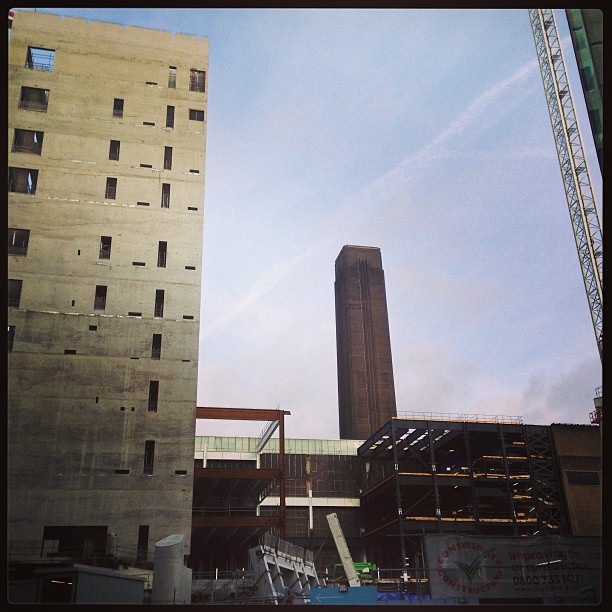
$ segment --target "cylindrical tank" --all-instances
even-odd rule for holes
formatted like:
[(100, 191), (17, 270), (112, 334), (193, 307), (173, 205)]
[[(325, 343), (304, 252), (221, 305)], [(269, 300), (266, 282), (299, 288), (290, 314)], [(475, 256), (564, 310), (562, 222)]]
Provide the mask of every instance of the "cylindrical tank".
[(154, 604), (190, 603), (190, 593), (189, 601), (185, 601), (186, 597), (185, 590), (185, 569), (183, 564), (184, 550), (184, 534), (174, 534), (159, 540), (155, 545), (155, 552), (151, 601)]

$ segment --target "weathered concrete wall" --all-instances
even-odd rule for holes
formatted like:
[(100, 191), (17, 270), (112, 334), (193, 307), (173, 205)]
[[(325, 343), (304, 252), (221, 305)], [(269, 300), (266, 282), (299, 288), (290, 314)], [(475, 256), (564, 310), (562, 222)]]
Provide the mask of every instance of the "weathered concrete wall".
[[(170, 534), (183, 533), (187, 555), (190, 541), (200, 298), (206, 121), (189, 120), (189, 109), (207, 111), (207, 92), (188, 91), (190, 69), (208, 71), (208, 39), (26, 11), (16, 11), (10, 38), (9, 63), (9, 166), (39, 170), (36, 194), (9, 193), (9, 228), (30, 229), (27, 254), (9, 256), (9, 278), (24, 281), (19, 308), (9, 308), (9, 325), (15, 325), (14, 345), (9, 359), (9, 539), (14, 548), (41, 549), (44, 526), (105, 525), (118, 537), (119, 554), (135, 558), (140, 525), (149, 525), (148, 549), (151, 560), (155, 542)], [(45, 132), (41, 154), (11, 151), (15, 128)], [(21, 86), (49, 89), (47, 112), (19, 108)], [(25, 67), (28, 46), (55, 50), (52, 72)], [(154, 475), (143, 474), (144, 448), (146, 440), (155, 440)], [(149, 381), (160, 381), (157, 411), (148, 410)], [(107, 286), (105, 310), (94, 309), (96, 284)], [(111, 258), (100, 259), (100, 236), (112, 236)], [(152, 334), (162, 334), (161, 359), (151, 358)], [(164, 290), (163, 318), (154, 316), (156, 290)], [(167, 242), (167, 266), (158, 268), (158, 242)], [(118, 179), (115, 198), (106, 197), (107, 176)], [(162, 183), (171, 184), (170, 207), (162, 207)], [(118, 161), (109, 159), (110, 140), (121, 141)], [(112, 116), (114, 98), (124, 99), (123, 117)], [(164, 169), (164, 147), (172, 147), (172, 169)], [(167, 106), (175, 106), (174, 127), (166, 127)], [(169, 66), (176, 66), (176, 88), (168, 88)]]
[[(566, 425), (552, 424), (551, 429), (554, 442), (555, 450), (562, 475), (562, 483), (568, 508), (573, 535), (588, 536), (602, 536), (602, 449), (601, 430), (599, 426), (589, 425)], [(579, 484), (570, 482), (568, 472), (587, 474), (591, 475), (592, 482), (587, 481)]]

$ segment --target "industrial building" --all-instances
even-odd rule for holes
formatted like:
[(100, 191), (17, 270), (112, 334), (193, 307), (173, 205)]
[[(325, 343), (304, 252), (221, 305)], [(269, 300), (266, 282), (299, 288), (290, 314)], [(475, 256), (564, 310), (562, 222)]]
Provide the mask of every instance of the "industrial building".
[(199, 37), (28, 11), (15, 11), (10, 36), (8, 75), (9, 178), (8, 195), (8, 331), (8, 541), (10, 561), (74, 556), (86, 563), (100, 563), (110, 556), (128, 565), (152, 563), (155, 542), (170, 534), (184, 534), (187, 555), (190, 541), (198, 350), (207, 97), (208, 39)]
[(335, 297), (339, 422), (340, 439), (366, 439), (387, 421), (397, 414), (384, 274), (380, 249), (375, 247), (344, 245), (335, 262)]
[[(195, 463), (202, 479), (208, 470), (217, 490), (228, 492), (225, 507), (206, 505), (210, 497), (196, 486), (191, 560), (195, 585), (209, 584), (213, 577), (226, 581), (242, 567), (241, 580), (249, 577), (247, 551), (274, 532), (310, 554), (320, 579), (332, 580), (340, 558), (325, 516), (333, 512), (337, 514), (354, 561), (374, 563), (379, 592), (399, 592), (422, 601), (435, 598), (430, 585), (432, 567), (426, 551), (430, 537), (479, 538), (501, 547), (512, 541), (516, 547), (526, 542), (563, 542), (564, 547), (576, 542), (590, 549), (591, 563), (579, 568), (600, 590), (596, 577), (601, 567), (601, 429), (593, 425), (527, 425), (518, 417), (427, 414), (393, 418), (367, 440), (319, 440), (242, 437), (197, 436)], [(564, 601), (592, 601), (591, 595), (567, 588)], [(217, 516), (205, 532), (197, 526), (196, 516)], [(546, 591), (527, 598), (530, 603), (545, 603)], [(277, 469), (285, 456), (282, 478), (286, 496), (280, 494), (281, 475)], [(471, 603), (495, 602), (493, 595)], [(552, 590), (548, 597), (560, 597), (559, 592)], [(247, 478), (256, 488), (244, 486)]]

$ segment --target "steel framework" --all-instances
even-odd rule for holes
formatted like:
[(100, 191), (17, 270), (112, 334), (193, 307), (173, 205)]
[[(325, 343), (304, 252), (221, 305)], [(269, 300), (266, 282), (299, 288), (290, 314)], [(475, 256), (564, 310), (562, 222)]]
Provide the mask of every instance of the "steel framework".
[(584, 154), (580, 130), (574, 107), (570, 85), (559, 39), (553, 9), (528, 9), (543, 82), (574, 235), (600, 356), (603, 360), (603, 258), (602, 229), (595, 197), (592, 189), (587, 160)]

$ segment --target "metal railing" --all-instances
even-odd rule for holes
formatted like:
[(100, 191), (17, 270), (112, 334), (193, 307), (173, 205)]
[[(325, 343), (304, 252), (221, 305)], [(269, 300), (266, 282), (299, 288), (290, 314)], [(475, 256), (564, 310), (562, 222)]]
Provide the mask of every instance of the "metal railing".
[(486, 422), (512, 424), (522, 424), (522, 416), (494, 415), (464, 414), (424, 412), (397, 411), (398, 418), (412, 419), (417, 420), (435, 420), (475, 422)]
[(35, 145), (29, 145), (13, 144), (11, 151), (14, 152), (33, 153), (31, 154), (41, 155), (42, 149), (42, 145), (39, 144)]
[(48, 107), (48, 102), (38, 102), (26, 99), (19, 99), (19, 108), (29, 110), (42, 111), (46, 112)]

